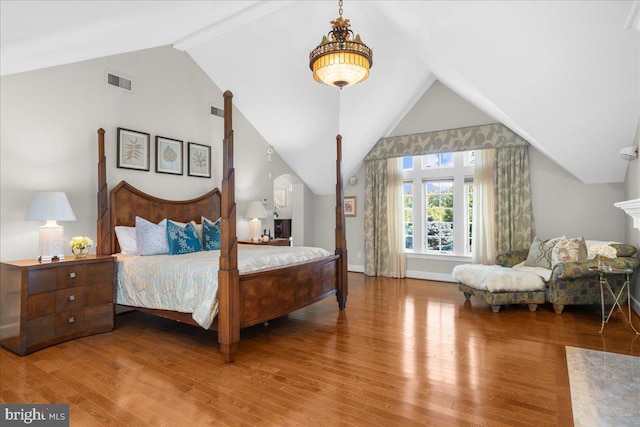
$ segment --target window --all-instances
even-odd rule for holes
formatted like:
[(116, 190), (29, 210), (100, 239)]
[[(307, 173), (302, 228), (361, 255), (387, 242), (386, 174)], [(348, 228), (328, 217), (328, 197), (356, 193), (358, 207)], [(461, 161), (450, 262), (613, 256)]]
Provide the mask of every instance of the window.
[(410, 183), (404, 183), (403, 188), (404, 221), (404, 229), (405, 249), (413, 249), (413, 185)]
[(449, 252), (453, 252), (454, 246), (453, 236), (454, 214), (453, 200), (454, 192), (454, 184), (453, 180), (448, 180), (444, 181), (426, 181), (424, 186), (426, 190), (425, 196), (426, 204), (427, 251)]
[(404, 232), (406, 251), (436, 255), (450, 255), (467, 256), (471, 254), (473, 239), (473, 174), (474, 152), (441, 153), (403, 158)]

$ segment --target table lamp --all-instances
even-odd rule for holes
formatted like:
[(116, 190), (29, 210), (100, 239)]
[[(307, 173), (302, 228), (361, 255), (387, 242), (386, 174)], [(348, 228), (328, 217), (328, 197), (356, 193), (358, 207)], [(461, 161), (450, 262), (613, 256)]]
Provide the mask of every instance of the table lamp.
[(260, 235), (261, 223), (260, 218), (266, 218), (267, 214), (265, 209), (263, 205), (260, 201), (250, 201), (246, 208), (244, 218), (252, 218), (250, 222), (250, 237), (251, 241), (256, 242), (260, 241)]
[(34, 198), (25, 217), (25, 220), (46, 221), (46, 224), (39, 227), (39, 255), (38, 260), (43, 261), (61, 260), (64, 259), (64, 228), (56, 223), (57, 220), (64, 221), (73, 221), (76, 219), (65, 192), (38, 192)]

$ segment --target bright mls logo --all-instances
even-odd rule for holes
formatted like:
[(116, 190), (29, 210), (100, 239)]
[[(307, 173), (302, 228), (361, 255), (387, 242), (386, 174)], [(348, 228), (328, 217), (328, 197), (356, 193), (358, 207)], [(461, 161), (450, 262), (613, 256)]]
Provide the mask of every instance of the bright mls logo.
[(0, 404), (0, 421), (2, 426), (27, 426), (50, 427), (69, 427), (69, 404), (54, 404), (50, 405), (40, 404)]

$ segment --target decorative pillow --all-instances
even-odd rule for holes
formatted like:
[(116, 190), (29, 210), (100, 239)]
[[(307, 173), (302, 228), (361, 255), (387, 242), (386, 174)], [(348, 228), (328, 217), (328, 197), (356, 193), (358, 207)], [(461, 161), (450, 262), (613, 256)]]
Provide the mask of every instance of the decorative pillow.
[(214, 222), (202, 216), (203, 242), (204, 240), (204, 250), (219, 250), (221, 246), (220, 225), (220, 218)]
[(137, 254), (136, 229), (135, 227), (123, 226), (116, 226), (115, 229), (116, 237), (122, 253), (127, 254)]
[(530, 248), (525, 264), (527, 266), (536, 267), (540, 267), (548, 269), (552, 268), (551, 259), (552, 251), (559, 238), (555, 238), (544, 241), (536, 236)]
[(166, 224), (166, 230), (169, 249), (169, 253), (172, 255), (202, 251), (202, 246), (198, 237), (195, 225), (192, 222), (188, 223), (184, 226), (179, 225), (170, 220)]
[(617, 257), (632, 257), (636, 254), (637, 250), (634, 246), (627, 244), (609, 244), (616, 249), (617, 253)]
[(167, 220), (165, 219), (161, 220), (157, 225), (140, 217), (136, 217), (136, 237), (138, 254), (143, 256), (163, 254), (168, 254), (169, 250), (167, 237), (166, 224)]
[(580, 261), (587, 259), (587, 253), (586, 244), (583, 237), (568, 239), (563, 235), (557, 242), (552, 249), (551, 264), (553, 266), (559, 262)]

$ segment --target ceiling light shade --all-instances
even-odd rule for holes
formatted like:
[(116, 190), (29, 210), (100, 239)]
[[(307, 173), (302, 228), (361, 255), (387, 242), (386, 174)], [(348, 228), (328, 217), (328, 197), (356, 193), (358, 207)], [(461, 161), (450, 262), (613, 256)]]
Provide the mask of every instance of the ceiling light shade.
[(328, 34), (330, 39), (324, 36), (321, 42), (309, 55), (311, 69), (315, 80), (326, 85), (342, 88), (359, 83), (367, 79), (369, 75), (369, 71), (372, 66), (372, 51), (361, 39), (359, 33), (352, 39), (354, 32), (349, 29), (350, 25), (349, 20), (342, 17), (342, 0), (339, 0), (339, 17), (331, 23), (333, 28)]

